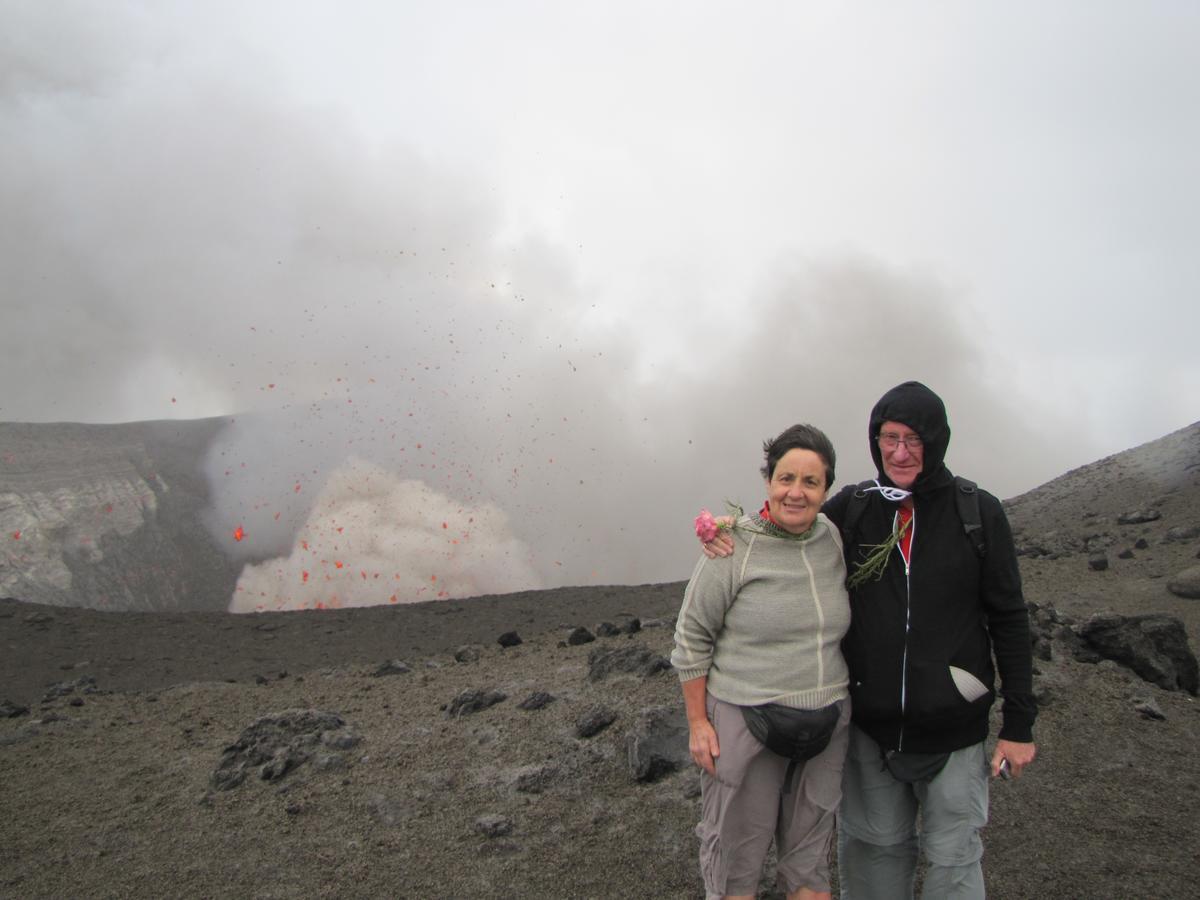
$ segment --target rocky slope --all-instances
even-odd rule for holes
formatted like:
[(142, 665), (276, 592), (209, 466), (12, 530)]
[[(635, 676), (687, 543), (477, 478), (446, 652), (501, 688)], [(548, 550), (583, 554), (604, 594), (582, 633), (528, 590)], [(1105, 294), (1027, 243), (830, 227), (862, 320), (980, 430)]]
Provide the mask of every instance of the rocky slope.
[(1041, 487), (1005, 502), (1021, 558), (1027, 600), (1053, 605), (1078, 617), (1106, 610), (1128, 615), (1158, 611), (1182, 618), (1194, 642), (1200, 633), (1200, 603), (1171, 589), (1172, 583), (1196, 579), (1200, 544), (1200, 422), (1148, 444), (1119, 453), (1067, 473)]

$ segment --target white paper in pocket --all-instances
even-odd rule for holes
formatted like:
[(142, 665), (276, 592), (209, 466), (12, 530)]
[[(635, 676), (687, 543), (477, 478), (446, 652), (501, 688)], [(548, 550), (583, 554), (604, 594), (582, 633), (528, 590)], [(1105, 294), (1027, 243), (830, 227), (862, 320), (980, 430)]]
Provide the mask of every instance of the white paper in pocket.
[(983, 682), (971, 673), (963, 669), (950, 665), (949, 671), (956, 688), (964, 699), (968, 701), (973, 701), (987, 694), (988, 688)]

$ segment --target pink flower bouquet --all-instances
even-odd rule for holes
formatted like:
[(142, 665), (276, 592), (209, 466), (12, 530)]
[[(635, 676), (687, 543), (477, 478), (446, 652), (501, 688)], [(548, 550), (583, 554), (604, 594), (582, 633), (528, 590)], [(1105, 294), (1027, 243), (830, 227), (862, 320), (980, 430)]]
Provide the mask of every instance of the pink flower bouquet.
[(706, 509), (702, 509), (699, 516), (695, 518), (695, 530), (698, 537), (703, 543), (708, 543), (715, 539), (718, 532), (721, 528), (710, 511)]

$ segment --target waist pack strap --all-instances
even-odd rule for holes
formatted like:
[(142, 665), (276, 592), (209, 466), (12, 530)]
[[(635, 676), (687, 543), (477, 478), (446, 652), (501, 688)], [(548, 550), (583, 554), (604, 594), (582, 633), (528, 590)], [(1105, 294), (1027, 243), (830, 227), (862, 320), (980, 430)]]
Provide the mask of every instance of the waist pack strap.
[(950, 758), (951, 753), (936, 753), (922, 754), (887, 751), (881, 752), (883, 767), (898, 781), (911, 784), (926, 781), (930, 781), (940, 773)]
[(785, 773), (783, 795), (790, 794), (793, 788), (793, 784), (798, 763), (795, 759), (790, 759)]

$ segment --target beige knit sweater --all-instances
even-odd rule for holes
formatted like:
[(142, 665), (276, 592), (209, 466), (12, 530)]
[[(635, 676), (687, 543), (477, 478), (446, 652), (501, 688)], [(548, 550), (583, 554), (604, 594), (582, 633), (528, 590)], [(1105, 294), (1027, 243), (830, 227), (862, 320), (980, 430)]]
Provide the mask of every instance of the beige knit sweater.
[(706, 675), (708, 691), (718, 699), (737, 705), (757, 705), (772, 702), (797, 708), (816, 709), (848, 696), (848, 672), (839, 644), (849, 625), (849, 607), (840, 535), (830, 520), (820, 513), (807, 537), (798, 540), (757, 515), (741, 517), (733, 532), (735, 549), (730, 557), (700, 560), (688, 584), (676, 626), (675, 645), (671, 660), (682, 682)]

